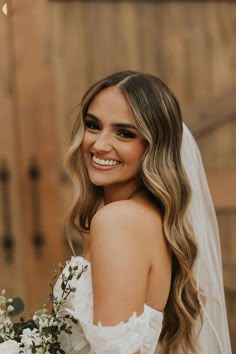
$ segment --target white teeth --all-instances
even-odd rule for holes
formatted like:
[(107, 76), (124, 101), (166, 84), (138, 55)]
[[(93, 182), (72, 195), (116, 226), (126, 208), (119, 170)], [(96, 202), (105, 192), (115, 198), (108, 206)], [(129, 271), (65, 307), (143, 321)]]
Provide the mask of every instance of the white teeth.
[(115, 160), (106, 160), (97, 158), (94, 154), (92, 157), (93, 161), (100, 165), (107, 166), (109, 165), (112, 166), (119, 164), (119, 161)]

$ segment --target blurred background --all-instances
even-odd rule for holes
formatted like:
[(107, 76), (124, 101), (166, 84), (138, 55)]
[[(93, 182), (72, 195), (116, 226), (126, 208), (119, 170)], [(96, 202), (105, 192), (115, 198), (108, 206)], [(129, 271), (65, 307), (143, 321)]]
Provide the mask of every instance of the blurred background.
[[(0, 0), (0, 289), (5, 288), (9, 296), (21, 295), (27, 304), (25, 309), (29, 312), (41, 307), (49, 292), (50, 271), (55, 268), (59, 261), (63, 262), (71, 256), (62, 226), (63, 218), (71, 199), (72, 188), (63, 168), (63, 157), (71, 126), (76, 111), (70, 112), (78, 104), (84, 91), (91, 83), (112, 72), (128, 69), (148, 72), (158, 76), (168, 85), (178, 98), (182, 109), (184, 120), (193, 132), (200, 147), (217, 214), (221, 237), (225, 289), (232, 344), (236, 354), (236, 138), (236, 4), (232, 1), (145, 1), (120, 0), (101, 1), (37, 0)], [(78, 249), (78, 243), (74, 234), (74, 243)]]

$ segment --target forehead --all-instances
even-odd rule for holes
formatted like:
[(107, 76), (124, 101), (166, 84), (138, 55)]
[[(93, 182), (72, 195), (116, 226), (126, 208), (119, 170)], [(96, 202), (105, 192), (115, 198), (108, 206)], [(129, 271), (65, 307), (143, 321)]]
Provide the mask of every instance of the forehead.
[(118, 87), (113, 86), (105, 89), (101, 91), (94, 97), (89, 106), (87, 112), (93, 114), (98, 118), (102, 120), (107, 120), (112, 121), (118, 123), (126, 122), (130, 122), (134, 123), (132, 111), (127, 102), (121, 91)]

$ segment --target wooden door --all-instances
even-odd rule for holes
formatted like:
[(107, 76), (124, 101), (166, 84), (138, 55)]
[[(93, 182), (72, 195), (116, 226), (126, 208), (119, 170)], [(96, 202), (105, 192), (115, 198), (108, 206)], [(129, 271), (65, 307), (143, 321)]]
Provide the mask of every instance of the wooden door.
[[(10, 296), (22, 295), (27, 304), (28, 311), (41, 307), (49, 292), (50, 271), (54, 269), (59, 261), (64, 261), (66, 256), (65, 236), (62, 227), (64, 209), (63, 204), (63, 198), (60, 191), (63, 171), (62, 160), (63, 156), (60, 132), (60, 122), (57, 118), (55, 111), (54, 85), (52, 68), (50, 61), (45, 33), (47, 20), (41, 7), (45, 2), (35, 2), (33, 7), (30, 1), (21, 1), (21, 3), (9, 2), (8, 9), (8, 16), (1, 18), (0, 26), (2, 41), (1, 57), (3, 61), (1, 68), (0, 92), (1, 96), (1, 128), (0, 139), (2, 176), (8, 168), (10, 176), (8, 184), (2, 180), (1, 184), (2, 192), (2, 205), (1, 236), (11, 234), (14, 245), (11, 259), (5, 260), (6, 251), (1, 246), (1, 288), (7, 288)], [(4, 230), (7, 212), (11, 221), (11, 228)]]
[(21, 164), (20, 138), (18, 133), (19, 123), (17, 115), (15, 81), (15, 66), (14, 57), (12, 57), (12, 30), (7, 17), (1, 15), (0, 28), (0, 50), (1, 54), (0, 59), (0, 105), (1, 109), (0, 120), (0, 215), (0, 266), (1, 276), (0, 287), (6, 289), (9, 296), (13, 296), (16, 292), (27, 301), (25, 260), (26, 258), (26, 247), (25, 232), (23, 220), (23, 212), (24, 208), (21, 185), (22, 181)]
[[(6, 264), (4, 257), (5, 253), (1, 245), (1, 286), (26, 296), (29, 307), (39, 307), (47, 294), (50, 269), (68, 256), (62, 226), (63, 216), (69, 202), (72, 192), (63, 170), (62, 163), (64, 147), (71, 124), (71, 116), (67, 114), (79, 103), (82, 94), (90, 83), (114, 71), (130, 69), (153, 73), (163, 79), (177, 96), (184, 112), (184, 119), (196, 134), (205, 164), (217, 211), (221, 234), (227, 302), (232, 340), (235, 336), (235, 291), (234, 284), (236, 264), (234, 248), (235, 198), (234, 186), (235, 176), (235, 127), (234, 118), (235, 96), (229, 93), (235, 89), (236, 70), (235, 61), (235, 14), (236, 6), (234, 2), (190, 1), (65, 1), (29, 0), (9, 1), (9, 17), (0, 16), (1, 55), (0, 60), (0, 98), (1, 102), (0, 149), (1, 167), (6, 162), (11, 175), (8, 196), (11, 219), (11, 229), (15, 242), (15, 264)], [(0, 220), (1, 242), (5, 231), (2, 216), (7, 204), (1, 193)], [(40, 246), (40, 238), (33, 238), (36, 233), (42, 234), (44, 242), (41, 247), (35, 247), (34, 239)], [(230, 117), (225, 124), (221, 125), (225, 116)], [(6, 190), (1, 181), (1, 191)]]

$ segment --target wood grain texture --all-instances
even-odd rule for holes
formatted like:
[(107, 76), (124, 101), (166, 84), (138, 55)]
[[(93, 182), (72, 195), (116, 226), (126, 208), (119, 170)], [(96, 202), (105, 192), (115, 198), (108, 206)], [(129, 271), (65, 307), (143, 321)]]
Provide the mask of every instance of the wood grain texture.
[[(59, 192), (59, 174), (62, 152), (58, 134), (58, 123), (55, 113), (55, 91), (53, 79), (48, 37), (49, 15), (46, 1), (39, 1), (32, 6), (32, 2), (26, 0), (21, 2), (23, 11), (15, 9), (12, 2), (12, 9), (13, 13), (12, 22), (14, 37), (14, 52), (16, 60), (15, 74), (16, 80), (16, 94), (18, 126), (17, 137), (20, 142), (19, 158), (21, 163), (19, 174), (21, 178), (21, 189), (23, 196), (24, 207), (21, 215), (25, 230), (21, 234), (21, 238), (24, 243), (25, 255), (22, 259), (27, 259), (24, 274), (26, 278), (25, 284), (28, 294), (28, 308), (30, 309), (41, 306), (49, 291), (50, 272), (63, 257), (64, 251), (61, 236), (61, 223), (62, 213), (60, 209)], [(29, 169), (32, 160), (36, 161), (40, 169), (39, 192), (38, 208), (40, 213), (40, 230), (45, 238), (41, 257), (37, 257), (32, 239), (35, 228), (33, 216), (32, 193), (31, 183), (29, 179)]]
[[(14, 234), (18, 241), (17, 268), (9, 271), (2, 262), (4, 278), (7, 274), (16, 279), (16, 273), (20, 282), (29, 288), (29, 306), (39, 306), (47, 293), (48, 275), (59, 259), (63, 260), (68, 255), (61, 226), (64, 212), (68, 207), (73, 192), (63, 170), (63, 155), (68, 139), (70, 129), (78, 111), (69, 112), (80, 102), (83, 93), (90, 84), (104, 76), (116, 71), (127, 69), (139, 70), (159, 76), (172, 90), (178, 98), (181, 105), (185, 122), (195, 133), (202, 155), (219, 220), (222, 246), (227, 303), (232, 336), (235, 332), (236, 305), (234, 280), (236, 271), (235, 248), (235, 220), (236, 122), (235, 94), (236, 70), (235, 29), (236, 13), (236, 3), (228, 1), (74, 1), (21, 0), (21, 2), (12, 2), (13, 10), (11, 19), (0, 17), (0, 47), (1, 51), (0, 82), (1, 115), (0, 128), (0, 158), (7, 156), (12, 176), (11, 206), (14, 219)], [(27, 173), (32, 157), (37, 159), (42, 175), (40, 182), (40, 201), (42, 229), (47, 238), (42, 260), (35, 257), (31, 239), (33, 229), (30, 187)], [(9, 38), (7, 21), (11, 24), (12, 34)], [(45, 290), (34, 293), (36, 285)], [(13, 285), (6, 279), (5, 283), (13, 290)], [(23, 253), (27, 262), (21, 261)]]
[(0, 247), (0, 287), (6, 289), (9, 297), (15, 295), (16, 288), (19, 295), (28, 300), (28, 293), (26, 290), (26, 265), (24, 261), (25, 256), (24, 231), (24, 225), (22, 221), (22, 211), (24, 203), (21, 187), (22, 185), (20, 157), (21, 145), (18, 133), (19, 122), (17, 114), (18, 110), (18, 104), (16, 94), (15, 59), (13, 54), (14, 50), (12, 22), (12, 18), (1, 14), (0, 25), (0, 50), (1, 54), (0, 63), (0, 104), (1, 108), (0, 121), (0, 168), (6, 167), (9, 174), (9, 184), (7, 199), (10, 225), (9, 230), (14, 242), (12, 253), (13, 257), (11, 261), (7, 263), (6, 254), (3, 247), (3, 237), (6, 236), (4, 225), (4, 210), (7, 206), (3, 202), (3, 196), (5, 187), (1, 182), (0, 229), (0, 238), (1, 242)]

